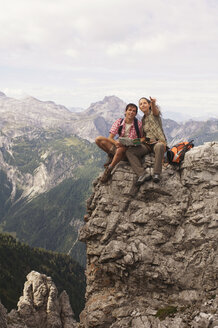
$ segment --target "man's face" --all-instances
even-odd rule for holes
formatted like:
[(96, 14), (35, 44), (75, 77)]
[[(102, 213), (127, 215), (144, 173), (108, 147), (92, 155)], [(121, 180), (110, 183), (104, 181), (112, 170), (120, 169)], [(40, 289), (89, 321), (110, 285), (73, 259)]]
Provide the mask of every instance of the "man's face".
[(136, 108), (133, 106), (129, 106), (127, 110), (126, 111), (126, 118), (127, 118), (131, 119), (135, 117), (137, 112)]

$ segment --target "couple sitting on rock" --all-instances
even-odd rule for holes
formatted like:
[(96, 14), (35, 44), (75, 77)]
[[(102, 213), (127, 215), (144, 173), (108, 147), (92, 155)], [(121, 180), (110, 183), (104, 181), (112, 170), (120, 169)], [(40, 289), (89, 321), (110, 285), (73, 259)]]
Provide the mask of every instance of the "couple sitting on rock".
[[(141, 161), (143, 156), (150, 153), (155, 153), (155, 159), (153, 173), (153, 181), (157, 184), (160, 180), (160, 176), (162, 169), (162, 163), (167, 141), (163, 131), (159, 108), (156, 104), (156, 99), (150, 97), (150, 100), (144, 97), (139, 100), (139, 108), (144, 114), (141, 122), (136, 119), (138, 108), (136, 105), (131, 103), (126, 106), (125, 113), (125, 118), (116, 120), (110, 129), (110, 133), (108, 138), (102, 136), (96, 137), (96, 144), (108, 154), (108, 161), (104, 165), (106, 168), (100, 180), (103, 183), (107, 182), (111, 176), (111, 173), (113, 169), (118, 162), (126, 157), (128, 160), (134, 172), (137, 174), (138, 178), (135, 184), (139, 185), (151, 179), (152, 179), (151, 175), (146, 173)], [(120, 142), (122, 138), (132, 139), (139, 139), (139, 145), (127, 146)], [(121, 138), (115, 141), (114, 137), (118, 134)]]

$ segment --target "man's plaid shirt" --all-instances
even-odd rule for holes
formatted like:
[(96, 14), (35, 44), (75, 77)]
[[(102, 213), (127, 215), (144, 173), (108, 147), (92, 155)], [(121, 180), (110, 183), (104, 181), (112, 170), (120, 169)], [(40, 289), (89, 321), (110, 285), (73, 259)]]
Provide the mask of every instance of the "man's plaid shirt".
[[(110, 130), (110, 134), (117, 135), (120, 125), (122, 125), (121, 137), (123, 137), (125, 133), (125, 120), (124, 118), (121, 124), (121, 120), (123, 119), (119, 118), (113, 124)], [(134, 122), (133, 122), (130, 128), (128, 138), (133, 139), (134, 139), (138, 138), (137, 133), (135, 129)], [(142, 124), (138, 119), (138, 125), (140, 133), (141, 133), (142, 129)]]

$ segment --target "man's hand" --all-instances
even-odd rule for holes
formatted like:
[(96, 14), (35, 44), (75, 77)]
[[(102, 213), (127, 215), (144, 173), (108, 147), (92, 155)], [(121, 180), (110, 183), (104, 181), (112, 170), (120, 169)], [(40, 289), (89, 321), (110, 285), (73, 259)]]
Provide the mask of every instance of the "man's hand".
[(123, 147), (122, 143), (118, 142), (120, 141), (115, 141), (115, 147), (118, 148)]

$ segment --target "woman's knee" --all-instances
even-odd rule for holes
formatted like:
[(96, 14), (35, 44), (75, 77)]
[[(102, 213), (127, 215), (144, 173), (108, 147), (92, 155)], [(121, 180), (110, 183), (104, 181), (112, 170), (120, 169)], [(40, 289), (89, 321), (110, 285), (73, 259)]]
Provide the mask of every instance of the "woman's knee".
[(163, 151), (165, 147), (165, 146), (162, 142), (158, 142), (155, 146), (156, 150)]

